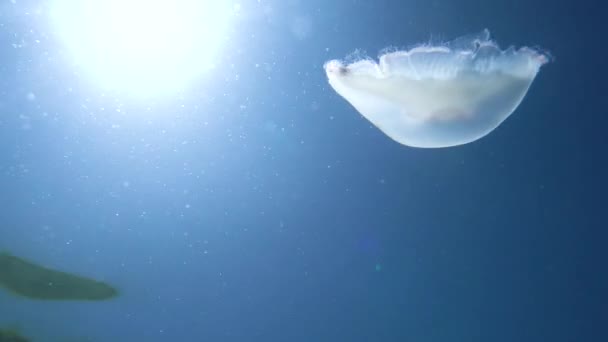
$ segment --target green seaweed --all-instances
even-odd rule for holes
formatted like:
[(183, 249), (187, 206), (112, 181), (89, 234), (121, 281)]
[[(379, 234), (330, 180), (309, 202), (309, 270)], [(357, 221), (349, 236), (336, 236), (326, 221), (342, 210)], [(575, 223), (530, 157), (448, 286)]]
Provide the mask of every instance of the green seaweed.
[(29, 342), (30, 340), (22, 336), (17, 332), (14, 330), (4, 329), (0, 329), (0, 342)]
[(41, 300), (88, 300), (92, 301), (109, 299), (118, 296), (118, 290), (106, 283), (64, 272), (47, 268), (9, 254), (0, 251), (0, 286), (6, 289), (10, 292), (16, 295), (32, 299)]

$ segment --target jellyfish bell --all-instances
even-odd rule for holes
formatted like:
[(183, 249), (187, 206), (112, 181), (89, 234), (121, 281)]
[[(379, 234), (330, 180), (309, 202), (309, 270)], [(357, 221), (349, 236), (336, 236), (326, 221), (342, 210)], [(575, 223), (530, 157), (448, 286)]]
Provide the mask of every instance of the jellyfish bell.
[(379, 58), (379, 64), (367, 58), (347, 65), (338, 60), (328, 61), (324, 67), (330, 84), (335, 91), (344, 98), (366, 118), (392, 139), (402, 144), (414, 147), (434, 148), (454, 146), (469, 143), (482, 138), (501, 124), (520, 104), (541, 66), (548, 62), (548, 55), (529, 47), (501, 49), (490, 39), (488, 29), (480, 33), (461, 37), (448, 43), (436, 46), (422, 45), (409, 50), (386, 53)]

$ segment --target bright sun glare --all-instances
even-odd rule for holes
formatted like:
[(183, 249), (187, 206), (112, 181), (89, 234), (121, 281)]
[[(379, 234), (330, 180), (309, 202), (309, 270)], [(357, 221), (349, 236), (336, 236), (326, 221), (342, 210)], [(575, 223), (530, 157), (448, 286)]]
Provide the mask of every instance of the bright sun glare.
[(230, 9), (225, 5), (227, 1), (211, 0), (54, 0), (52, 4), (51, 15), (54, 26), (75, 64), (105, 88), (142, 95), (165, 93), (181, 89), (207, 70), (213, 67), (222, 44), (225, 40), (230, 18)]

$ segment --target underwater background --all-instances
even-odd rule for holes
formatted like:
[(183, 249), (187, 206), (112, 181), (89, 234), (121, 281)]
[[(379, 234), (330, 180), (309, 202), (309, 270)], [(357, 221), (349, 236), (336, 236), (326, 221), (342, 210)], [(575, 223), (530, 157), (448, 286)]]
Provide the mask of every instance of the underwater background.
[[(35, 301), (0, 291), (0, 327), (15, 328), (34, 341), (431, 341), (608, 341), (608, 294), (606, 199), (608, 169), (605, 48), (599, 30), (604, 24), (601, 2), (504, 0), (496, 1), (284, 1), (246, 0), (233, 3), (239, 8), (214, 69), (175, 96), (142, 100), (104, 92), (64, 62), (59, 41), (48, 26), (48, 1), (2, 0), (0, 4), (0, 250), (52, 267), (103, 280), (119, 288), (119, 297), (103, 302)], [(395, 143), (363, 118), (328, 86), (322, 63), (356, 51), (374, 57), (386, 47), (406, 47), (433, 39), (450, 39), (487, 28), (502, 47), (528, 45), (545, 47), (555, 58), (542, 68), (519, 109), (491, 134), (471, 144), (445, 149), (415, 149)]]

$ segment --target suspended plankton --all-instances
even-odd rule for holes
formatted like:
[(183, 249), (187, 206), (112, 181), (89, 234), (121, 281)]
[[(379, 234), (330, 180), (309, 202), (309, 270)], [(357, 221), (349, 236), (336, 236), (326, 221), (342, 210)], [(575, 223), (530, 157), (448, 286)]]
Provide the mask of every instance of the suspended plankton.
[(549, 55), (529, 47), (501, 49), (492, 41), (488, 29), (477, 34), (465, 36), (438, 46), (422, 45), (407, 51), (390, 52), (380, 56), (379, 63), (366, 59), (346, 65), (338, 60), (329, 61), (324, 66), (330, 85), (365, 117), (392, 139), (402, 144), (414, 147), (434, 148), (454, 146), (472, 142), (485, 136), (501, 124), (518, 106), (523, 99), (541, 66), (549, 60)]

